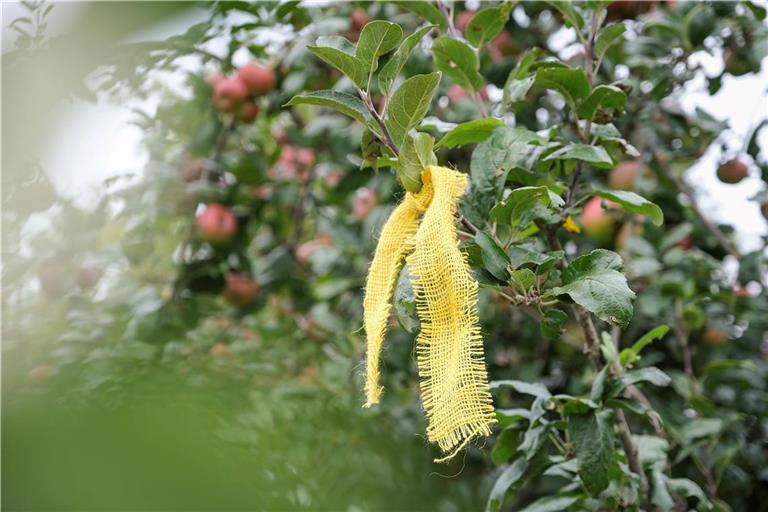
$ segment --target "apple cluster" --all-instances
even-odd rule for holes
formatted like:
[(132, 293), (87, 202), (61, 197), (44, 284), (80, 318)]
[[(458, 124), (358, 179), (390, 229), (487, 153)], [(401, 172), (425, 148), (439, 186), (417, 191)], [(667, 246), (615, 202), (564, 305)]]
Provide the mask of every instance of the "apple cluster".
[(253, 62), (238, 69), (232, 76), (216, 75), (210, 77), (209, 81), (213, 86), (212, 102), (215, 108), (223, 112), (232, 113), (241, 122), (250, 123), (255, 120), (259, 112), (258, 97), (265, 95), (275, 88), (277, 80), (274, 71), (257, 63)]

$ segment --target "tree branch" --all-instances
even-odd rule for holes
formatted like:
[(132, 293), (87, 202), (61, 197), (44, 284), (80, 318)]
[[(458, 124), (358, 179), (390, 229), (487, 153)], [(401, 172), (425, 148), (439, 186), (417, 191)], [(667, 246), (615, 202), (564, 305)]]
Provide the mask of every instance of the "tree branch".
[(726, 252), (737, 258), (741, 258), (740, 252), (725, 235), (720, 228), (706, 217), (703, 213), (698, 203), (694, 193), (688, 184), (684, 181), (682, 177), (671, 174), (670, 177), (680, 192), (687, 197), (695, 214), (713, 236), (714, 235), (718, 242)]

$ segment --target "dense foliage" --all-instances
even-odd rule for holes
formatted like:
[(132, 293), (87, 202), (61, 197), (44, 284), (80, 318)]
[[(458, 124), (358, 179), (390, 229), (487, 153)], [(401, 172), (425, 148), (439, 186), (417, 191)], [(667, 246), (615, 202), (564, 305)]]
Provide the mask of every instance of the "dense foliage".
[[(96, 210), (86, 212), (55, 196), (43, 172), (30, 182), (27, 159), (7, 157), (14, 180), (4, 180), (4, 422), (17, 437), (28, 427), (19, 420), (32, 397), (49, 394), (67, 411), (137, 407), (137, 396), (178, 397), (210, 392), (217, 418), (208, 426), (246, 478), (240, 486), (205, 468), (230, 508), (292, 509), (517, 510), (763, 510), (768, 499), (768, 275), (765, 248), (742, 255), (732, 226), (719, 225), (698, 206), (696, 186), (684, 174), (712, 146), (722, 146), (722, 165), (715, 171), (724, 183), (768, 177), (768, 155), (757, 146), (757, 132), (734, 145), (728, 126), (701, 110), (686, 111), (680, 102), (688, 84), (702, 73), (695, 58), (705, 53), (722, 60), (722, 73), (705, 77), (711, 95), (733, 77), (759, 71), (768, 43), (764, 9), (751, 2), (504, 2), (469, 11), (461, 3), (393, 2), (308, 6), (298, 3), (211, 3), (209, 19), (164, 42), (123, 43), (97, 70), (99, 96), (159, 98), (157, 111), (136, 111), (149, 157), (144, 176), (111, 179)], [(380, 227), (404, 192), (419, 190), (421, 169), (433, 162), (469, 173), (469, 185), (456, 220), (473, 274), (481, 284), (480, 315), (498, 425), (494, 435), (445, 466), (429, 466), (434, 454), (416, 436), (424, 432), (412, 346), (419, 325), (407, 272), (402, 274), (395, 293), (396, 318), (384, 356), (386, 393), (377, 409), (361, 410), (362, 284)], [(34, 4), (15, 51), (4, 57), (3, 72), (23, 74), (53, 43), (39, 33), (49, 8)], [(26, 470), (3, 488), (6, 500), (56, 508), (56, 497), (31, 498), (23, 492)], [(158, 74), (167, 71), (185, 74), (187, 88), (180, 92), (158, 86)], [(48, 210), (50, 225), (31, 234), (22, 229), (29, 214)], [(753, 199), (768, 211), (767, 186)], [(3, 455), (17, 462), (28, 453), (19, 448)], [(148, 417), (164, 410), (156, 405), (142, 409)], [(150, 499), (127, 506), (158, 508)], [(193, 57), (193, 70), (179, 64)]]

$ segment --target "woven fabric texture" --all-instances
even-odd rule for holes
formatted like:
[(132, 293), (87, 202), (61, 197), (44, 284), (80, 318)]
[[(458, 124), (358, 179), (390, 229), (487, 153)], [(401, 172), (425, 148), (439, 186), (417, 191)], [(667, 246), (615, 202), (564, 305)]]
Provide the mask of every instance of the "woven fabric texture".
[(442, 167), (430, 167), (422, 173), (423, 189), (414, 195), (409, 193), (384, 226), (369, 273), (366, 289), (364, 322), (368, 341), (366, 384), (367, 406), (377, 402), (381, 391), (378, 381), (379, 355), (388, 321), (392, 295), (404, 256), (409, 266), (421, 328), (417, 340), (417, 356), (423, 405), (428, 419), (427, 438), (438, 445), (445, 454), (438, 462), (448, 461), (477, 436), (490, 434), (490, 426), (496, 421), (487, 379), (482, 341), (477, 313), (477, 282), (472, 278), (465, 257), (459, 250), (454, 221), (458, 201), (468, 185), (464, 174)]

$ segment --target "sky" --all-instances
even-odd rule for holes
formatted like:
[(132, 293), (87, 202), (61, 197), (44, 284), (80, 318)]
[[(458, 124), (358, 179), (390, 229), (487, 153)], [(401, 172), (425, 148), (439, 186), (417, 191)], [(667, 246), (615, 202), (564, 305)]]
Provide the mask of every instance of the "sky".
[[(72, 198), (82, 206), (92, 205), (103, 191), (102, 183), (108, 177), (129, 173), (141, 174), (148, 157), (141, 145), (142, 131), (130, 123), (134, 116), (132, 109), (137, 106), (151, 113), (155, 107), (151, 100), (143, 103), (118, 104), (102, 98), (95, 104), (77, 100), (61, 101), (51, 114), (51, 131), (43, 149), (42, 163), (60, 195)], [(764, 187), (756, 167), (750, 169), (751, 176), (736, 185), (723, 184), (714, 175), (720, 158), (719, 145), (714, 146), (686, 172), (686, 179), (695, 189), (703, 210), (715, 221), (734, 223), (737, 227), (739, 247), (745, 251), (761, 247), (759, 236), (768, 232), (768, 223), (761, 215), (757, 204), (747, 200)], [(718, 119), (728, 121), (730, 129), (725, 138), (731, 141), (742, 141), (760, 121), (768, 116), (768, 58), (765, 58), (759, 74), (739, 77), (726, 76), (722, 87), (715, 96), (708, 96), (706, 79), (701, 75), (689, 83), (682, 98), (684, 109), (691, 111), (699, 106)], [(191, 11), (182, 17), (150, 27), (131, 37), (132, 41), (164, 39), (203, 19), (205, 11)], [(48, 29), (52, 36), (75, 28), (83, 5), (75, 3), (55, 6)], [(706, 74), (712, 76), (719, 73), (720, 59), (702, 53), (691, 58), (701, 63)], [(2, 2), (4, 27), (22, 12), (18, 5)], [(566, 31), (559, 35), (558, 47), (565, 48), (574, 37)], [(3, 30), (3, 49), (12, 48), (13, 36), (10, 30)], [(759, 141), (764, 152), (768, 146), (768, 129), (763, 129)]]

